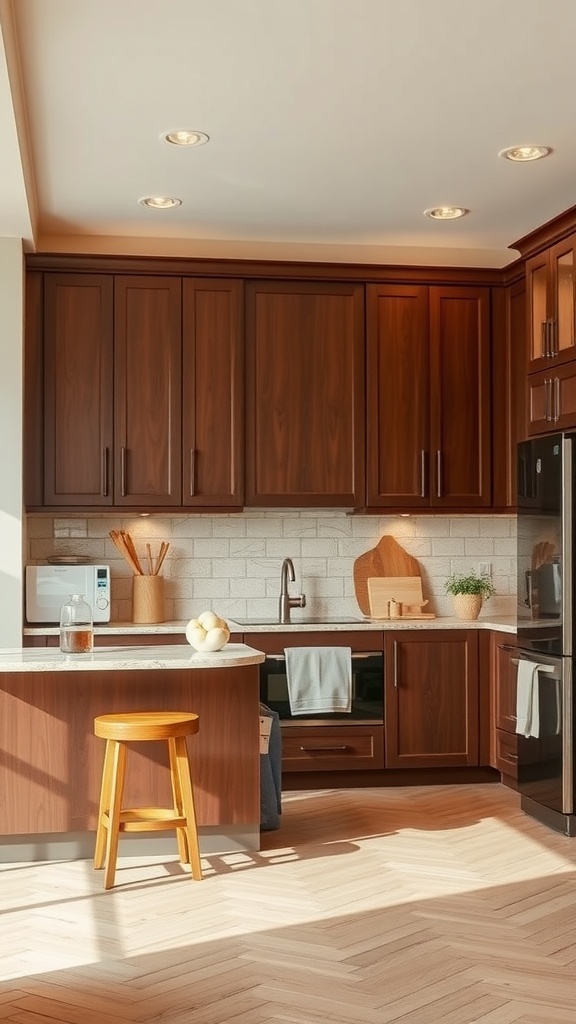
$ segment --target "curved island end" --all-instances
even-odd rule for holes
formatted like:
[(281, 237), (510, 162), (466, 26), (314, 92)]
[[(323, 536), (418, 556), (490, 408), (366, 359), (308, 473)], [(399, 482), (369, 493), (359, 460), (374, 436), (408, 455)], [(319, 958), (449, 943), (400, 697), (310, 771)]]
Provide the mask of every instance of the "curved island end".
[[(242, 644), (230, 643), (219, 653), (196, 653), (189, 645), (98, 648), (86, 655), (64, 655), (53, 649), (0, 649), (0, 862), (92, 856), (105, 744), (92, 733), (96, 715), (139, 710), (184, 710), (199, 714), (199, 731), (189, 745), (202, 854), (260, 849), (259, 666), (265, 654)], [(165, 743), (140, 743), (129, 746), (124, 806), (171, 806), (171, 797)], [(130, 853), (129, 844), (136, 855), (177, 851), (173, 836), (128, 835), (121, 838), (120, 855)]]

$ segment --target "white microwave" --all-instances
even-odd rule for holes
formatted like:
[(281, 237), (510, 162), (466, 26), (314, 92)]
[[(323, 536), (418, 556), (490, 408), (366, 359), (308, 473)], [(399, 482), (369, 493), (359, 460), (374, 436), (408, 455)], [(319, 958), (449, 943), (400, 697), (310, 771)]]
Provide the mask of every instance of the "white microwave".
[(95, 623), (101, 623), (110, 621), (111, 590), (110, 585), (110, 567), (106, 565), (26, 565), (26, 619), (28, 623), (59, 623), (61, 608), (68, 600), (71, 594), (82, 594), (90, 605)]

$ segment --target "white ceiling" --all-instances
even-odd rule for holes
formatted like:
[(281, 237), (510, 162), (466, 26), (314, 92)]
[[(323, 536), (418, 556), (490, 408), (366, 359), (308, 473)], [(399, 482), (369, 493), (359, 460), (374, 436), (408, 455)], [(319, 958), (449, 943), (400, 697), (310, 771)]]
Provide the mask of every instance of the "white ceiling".
[[(22, 236), (31, 250), (102, 252), (502, 266), (516, 258), (511, 243), (576, 203), (576, 0), (0, 0), (3, 47), (0, 62), (0, 236)], [(497, 157), (503, 147), (530, 143), (551, 145), (554, 153), (544, 161), (518, 166)], [(180, 127), (203, 130), (211, 141), (200, 148), (180, 149), (160, 141), (161, 132)], [(466, 206), (472, 212), (460, 221), (437, 223), (422, 216), (425, 208), (445, 204)], [(180, 209), (158, 212), (137, 205), (139, 196), (168, 193), (182, 198)]]

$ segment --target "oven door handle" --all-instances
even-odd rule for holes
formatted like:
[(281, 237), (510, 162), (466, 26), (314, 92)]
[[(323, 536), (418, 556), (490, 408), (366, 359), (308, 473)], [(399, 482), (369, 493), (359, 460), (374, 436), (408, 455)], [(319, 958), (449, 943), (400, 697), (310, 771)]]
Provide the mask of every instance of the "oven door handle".
[[(561, 679), (560, 675), (555, 675), (555, 667), (551, 665), (547, 666), (540, 663), (535, 660), (526, 659), (524, 660), (529, 660), (529, 664), (538, 665), (538, 671), (544, 674), (552, 675), (557, 679)], [(518, 666), (520, 659), (516, 658), (511, 658), (510, 660), (511, 664)]]
[[(352, 654), (352, 661), (363, 660), (370, 658), (382, 656), (382, 651), (373, 651), (371, 652), (361, 652)], [(283, 662), (286, 660), (284, 654), (266, 654), (265, 656), (266, 660), (273, 661)]]

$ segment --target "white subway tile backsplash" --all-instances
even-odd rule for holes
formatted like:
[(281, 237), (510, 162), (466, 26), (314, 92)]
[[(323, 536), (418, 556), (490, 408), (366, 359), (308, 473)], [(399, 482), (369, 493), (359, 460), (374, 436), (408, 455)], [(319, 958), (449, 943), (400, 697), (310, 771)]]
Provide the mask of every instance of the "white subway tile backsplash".
[(231, 516), (225, 517), (215, 517), (213, 521), (212, 534), (215, 537), (246, 538), (246, 522), (241, 516)]
[(264, 538), (279, 537), (283, 536), (283, 522), (280, 516), (274, 519), (260, 516), (252, 518), (249, 515), (246, 520), (246, 536)]
[(288, 539), (280, 538), (273, 538), (266, 541), (266, 547), (265, 551), (266, 557), (272, 560), (278, 560), (278, 574), (280, 571), (282, 562), (285, 557), (290, 557), (294, 562), (301, 557), (301, 539), (294, 536)]
[(454, 517), (450, 522), (450, 536), (456, 537), (457, 536), (468, 538), (479, 536), (479, 524), (478, 520), (465, 517)]
[(465, 539), (465, 555), (474, 558), (490, 558), (494, 553), (494, 542), (491, 538), (485, 537), (474, 537)]
[(195, 538), (192, 543), (193, 553), (195, 557), (201, 557), (212, 558), (217, 557), (228, 558), (230, 555), (230, 542), (228, 538), (212, 538), (208, 539), (200, 538)]
[(513, 615), (516, 601), (516, 519), (511, 516), (361, 516), (323, 509), (303, 512), (270, 510), (216, 515), (206, 515), (105, 518), (29, 517), (27, 525), (27, 561), (43, 561), (51, 554), (80, 554), (110, 563), (112, 575), (112, 618), (121, 621), (130, 620), (132, 576), (108, 536), (110, 528), (126, 528), (134, 535), (142, 561), (149, 541), (155, 553), (160, 540), (170, 540), (170, 549), (164, 565), (167, 617), (190, 619), (210, 606), (225, 616), (277, 615), (282, 558), (292, 557), (297, 579), (289, 584), (290, 594), (306, 593), (306, 611), (298, 614), (354, 615), (360, 613), (354, 596), (353, 571), (355, 559), (375, 545), (383, 534), (393, 535), (404, 549), (419, 561), (425, 595), (436, 614), (452, 614), (451, 596), (445, 594), (445, 578), (455, 572), (467, 572), (481, 561), (490, 561), (497, 593), (486, 606), (487, 611)]
[(433, 556), (449, 555), (451, 557), (458, 557), (466, 554), (464, 538), (460, 537), (452, 538), (448, 537), (443, 539), (438, 538), (434, 538), (432, 542), (432, 550)]
[(213, 521), (212, 517), (199, 516), (197, 517), (191, 516), (189, 517), (179, 517), (172, 520), (172, 535), (174, 539), (181, 538), (189, 538), (212, 537)]

